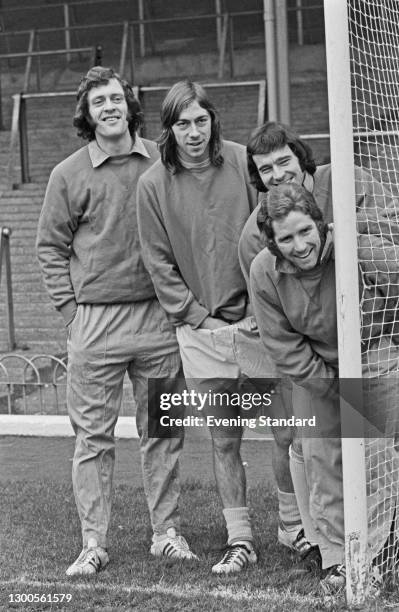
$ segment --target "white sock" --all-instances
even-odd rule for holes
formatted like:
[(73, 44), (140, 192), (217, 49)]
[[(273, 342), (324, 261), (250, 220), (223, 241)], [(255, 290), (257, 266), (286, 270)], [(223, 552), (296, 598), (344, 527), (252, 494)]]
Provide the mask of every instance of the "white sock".
[(251, 526), (249, 516), (248, 507), (236, 507), (234, 508), (224, 508), (223, 513), (226, 523), (228, 534), (228, 545), (243, 541), (244, 542), (252, 542), (253, 539)]
[(169, 527), (166, 532), (161, 534), (153, 534), (152, 541), (155, 542), (161, 541), (169, 537), (173, 538), (177, 537), (176, 529), (173, 527)]
[(302, 525), (301, 515), (299, 510), (295, 493), (282, 491), (278, 489), (279, 513), (279, 517), (286, 531), (294, 531), (298, 532), (301, 529)]
[(306, 538), (312, 544), (316, 544), (318, 540), (310, 514), (309, 499), (310, 495), (307, 481), (303, 456), (294, 450), (293, 451), (292, 444), (289, 449), (290, 461), (290, 469), (297, 501)]

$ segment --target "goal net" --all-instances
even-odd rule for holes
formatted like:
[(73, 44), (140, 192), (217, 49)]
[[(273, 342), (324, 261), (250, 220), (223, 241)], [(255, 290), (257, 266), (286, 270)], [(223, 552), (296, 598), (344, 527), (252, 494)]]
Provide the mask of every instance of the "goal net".
[[(330, 125), (333, 172), (335, 159), (337, 167), (342, 157), (351, 156), (347, 169), (342, 165), (341, 170), (352, 185), (358, 206), (352, 228), (357, 272), (342, 294), (360, 314), (360, 337), (356, 336), (355, 343), (345, 342), (345, 335), (350, 336), (350, 329), (341, 329), (340, 377), (355, 377), (352, 371), (348, 376), (341, 364), (358, 359), (363, 402), (367, 425), (359, 434), (364, 455), (361, 467), (351, 459), (348, 441), (343, 456), (345, 523), (356, 523), (357, 514), (366, 516), (366, 541), (362, 563), (369, 575), (389, 581), (395, 580), (398, 572), (399, 519), (398, 491), (399, 487), (399, 425), (399, 112), (399, 0), (325, 0), (326, 41), (329, 87)], [(366, 473), (363, 499), (351, 498), (351, 484), (356, 484), (362, 475), (359, 468)], [(345, 251), (349, 244), (341, 246), (341, 255), (337, 254), (337, 285), (345, 274)], [(348, 573), (356, 576), (358, 562), (353, 547), (346, 556)], [(333, 217), (337, 228), (343, 213), (335, 203)], [(347, 57), (336, 52), (336, 44), (346, 45)], [(348, 598), (355, 597), (356, 584), (349, 585)], [(361, 587), (365, 596), (370, 581), (365, 580)], [(348, 81), (341, 77), (340, 69), (348, 71)], [(338, 326), (345, 327), (344, 317), (338, 317)], [(331, 18), (342, 21), (331, 26)], [(350, 128), (343, 133), (341, 122)]]
[(397, 568), (398, 527), (397, 512), (399, 469), (397, 450), (399, 387), (398, 382), (399, 366), (399, 162), (399, 4), (396, 0), (348, 0), (348, 21), (352, 83), (352, 110), (353, 116), (355, 163), (370, 174), (383, 188), (383, 197), (375, 196), (376, 210), (366, 210), (362, 221), (358, 223), (359, 269), (362, 280), (360, 298), (362, 343), (361, 347), (363, 376), (372, 380), (363, 385), (373, 403), (369, 408), (371, 418), (375, 412), (379, 415), (377, 437), (366, 440), (366, 477), (368, 501), (368, 521), (369, 541), (373, 536), (385, 540), (384, 546), (373, 560), (375, 571), (384, 578), (394, 578)]

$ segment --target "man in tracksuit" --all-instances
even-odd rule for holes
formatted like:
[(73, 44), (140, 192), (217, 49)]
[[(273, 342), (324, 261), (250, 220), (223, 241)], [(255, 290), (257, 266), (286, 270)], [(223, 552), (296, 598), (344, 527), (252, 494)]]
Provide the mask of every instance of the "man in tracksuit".
[(152, 555), (184, 559), (195, 559), (180, 531), (178, 503), (179, 495), (178, 460), (184, 437), (148, 438), (147, 382), (149, 378), (168, 378), (174, 393), (180, 369), (180, 358), (174, 331), (156, 298), (152, 282), (143, 264), (137, 230), (135, 193), (138, 179), (158, 158), (157, 145), (137, 135), (142, 116), (140, 106), (130, 86), (111, 69), (94, 66), (79, 85), (74, 123), (79, 135), (90, 142), (55, 167), (50, 177), (38, 228), (37, 250), (45, 284), (55, 306), (63, 315), (68, 331), (68, 372), (67, 395), (68, 411), (76, 436), (72, 475), (75, 498), (82, 528), (83, 551), (67, 571), (68, 576), (93, 575), (108, 564), (107, 539), (111, 509), (112, 480), (115, 457), (114, 431), (121, 403), (124, 376), (127, 371), (132, 383), (137, 408), (136, 423), (140, 438), (143, 478), (153, 531)]

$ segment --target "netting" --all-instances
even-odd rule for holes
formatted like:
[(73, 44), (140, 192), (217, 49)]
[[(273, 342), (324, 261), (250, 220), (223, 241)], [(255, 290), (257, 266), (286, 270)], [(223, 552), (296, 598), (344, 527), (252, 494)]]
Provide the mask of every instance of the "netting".
[[(365, 443), (367, 479), (368, 543), (374, 573), (384, 577), (397, 575), (399, 537), (398, 496), (399, 483), (398, 438), (399, 368), (399, 104), (399, 0), (348, 0), (348, 16), (352, 88), (352, 104), (355, 154), (359, 261), (362, 355), (362, 367), (367, 408), (371, 421), (376, 427)], [(367, 194), (362, 200), (361, 194)]]

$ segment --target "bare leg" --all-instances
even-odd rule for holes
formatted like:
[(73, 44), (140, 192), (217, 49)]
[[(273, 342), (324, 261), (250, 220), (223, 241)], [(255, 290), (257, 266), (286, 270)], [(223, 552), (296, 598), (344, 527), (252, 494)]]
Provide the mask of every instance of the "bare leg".
[(272, 464), (274, 476), (279, 490), (289, 493), (295, 493), (290, 470), (289, 457), (289, 451), (290, 441), (286, 444), (274, 439), (272, 451)]
[(246, 506), (246, 477), (240, 454), (241, 437), (233, 438), (222, 438), (224, 437), (213, 436), (213, 448), (214, 470), (217, 487), (224, 508), (238, 507), (242, 507)]

